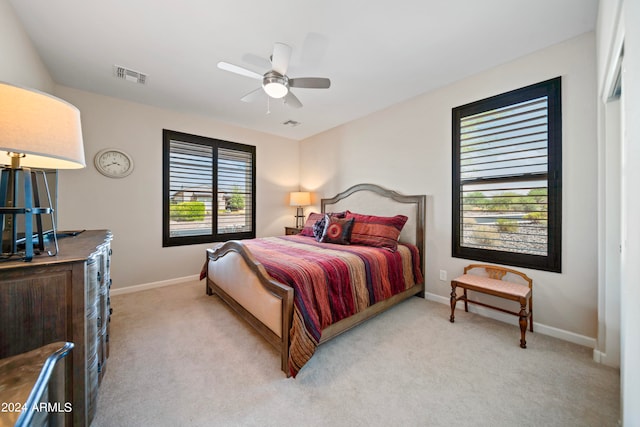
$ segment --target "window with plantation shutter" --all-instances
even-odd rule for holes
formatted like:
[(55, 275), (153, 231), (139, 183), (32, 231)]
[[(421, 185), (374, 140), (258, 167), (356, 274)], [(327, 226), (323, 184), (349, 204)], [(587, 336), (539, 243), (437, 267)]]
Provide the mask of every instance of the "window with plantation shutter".
[(453, 229), (452, 256), (462, 258), (560, 272), (561, 266), (561, 78), (550, 80), (453, 109)]
[(163, 130), (163, 246), (172, 246), (212, 242), (255, 237), (255, 147), (246, 145), (168, 130)]

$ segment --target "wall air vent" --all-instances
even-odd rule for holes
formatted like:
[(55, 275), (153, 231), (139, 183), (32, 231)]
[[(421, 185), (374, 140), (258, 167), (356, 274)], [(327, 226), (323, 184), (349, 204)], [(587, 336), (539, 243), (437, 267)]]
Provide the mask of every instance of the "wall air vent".
[(113, 66), (114, 72), (114, 76), (120, 79), (122, 79), (130, 82), (142, 84), (146, 84), (147, 75), (140, 72), (125, 68), (125, 67), (115, 65)]
[(293, 127), (295, 127), (301, 124), (301, 123), (294, 120), (288, 120), (282, 123), (282, 124), (286, 126)]

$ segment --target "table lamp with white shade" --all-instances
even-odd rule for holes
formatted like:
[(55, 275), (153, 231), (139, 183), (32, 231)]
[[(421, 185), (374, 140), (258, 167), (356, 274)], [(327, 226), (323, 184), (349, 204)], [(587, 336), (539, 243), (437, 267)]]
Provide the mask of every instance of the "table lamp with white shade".
[[(65, 101), (45, 93), (0, 82), (0, 165), (3, 165), (0, 174), (0, 222), (2, 229), (0, 236), (0, 246), (2, 250), (2, 259), (10, 259), (17, 256), (30, 262), (34, 254), (33, 241), (36, 237), (38, 241), (37, 249), (44, 251), (41, 221), (41, 215), (45, 214), (52, 215), (53, 235), (57, 254), (57, 243), (55, 225), (49, 189), (43, 169), (73, 169), (85, 167), (84, 153), (80, 114), (78, 109)], [(42, 173), (49, 205), (41, 205), (37, 183), (37, 173)]]
[(303, 206), (308, 206), (311, 204), (310, 199), (310, 192), (290, 192), (290, 206), (297, 206), (296, 217), (296, 228), (302, 228), (304, 225), (304, 218)]

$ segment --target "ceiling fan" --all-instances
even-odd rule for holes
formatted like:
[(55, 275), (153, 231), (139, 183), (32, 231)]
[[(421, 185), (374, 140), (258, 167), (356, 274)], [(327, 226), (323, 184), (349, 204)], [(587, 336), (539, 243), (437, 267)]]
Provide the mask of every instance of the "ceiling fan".
[(262, 75), (255, 72), (239, 66), (225, 62), (219, 62), (217, 65), (220, 69), (262, 81), (262, 86), (244, 96), (241, 100), (245, 102), (252, 102), (264, 91), (269, 97), (278, 99), (283, 98), (286, 104), (295, 108), (301, 108), (302, 104), (296, 96), (291, 92), (290, 88), (301, 88), (326, 89), (330, 87), (330, 79), (317, 77), (289, 78), (286, 74), (289, 62), (291, 56), (292, 48), (286, 44), (275, 42), (271, 60), (272, 69)]

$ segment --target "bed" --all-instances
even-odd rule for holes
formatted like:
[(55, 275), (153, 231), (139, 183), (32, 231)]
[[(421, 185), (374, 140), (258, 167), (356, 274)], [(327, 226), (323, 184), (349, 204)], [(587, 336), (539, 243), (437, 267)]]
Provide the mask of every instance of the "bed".
[[(313, 354), (316, 347), (368, 319), (413, 296), (425, 297), (423, 273), (426, 195), (407, 196), (373, 184), (358, 184), (331, 198), (321, 200), (321, 212), (310, 216), (301, 235), (271, 237), (221, 243), (207, 250), (203, 274), (206, 278), (206, 294), (217, 295), (262, 335), (281, 354), (281, 369), (289, 376), (295, 376)], [(326, 218), (328, 222), (353, 226), (351, 244), (340, 244), (340, 236), (333, 235), (332, 243), (318, 243), (308, 229), (319, 218)], [(401, 218), (400, 233), (387, 240), (365, 241), (369, 233), (361, 227), (367, 218), (385, 219), (385, 226)], [(327, 291), (318, 284), (326, 282)], [(338, 284), (346, 285), (338, 290)]]

